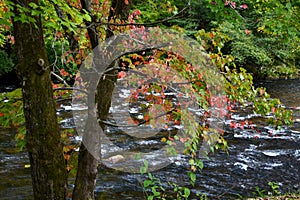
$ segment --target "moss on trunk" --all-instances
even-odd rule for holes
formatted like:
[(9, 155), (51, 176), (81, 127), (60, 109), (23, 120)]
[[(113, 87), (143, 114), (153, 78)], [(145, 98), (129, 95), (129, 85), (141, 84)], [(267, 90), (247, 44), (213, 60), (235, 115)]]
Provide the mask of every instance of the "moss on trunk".
[[(66, 199), (67, 175), (63, 154), (63, 147), (60, 138), (59, 127), (57, 121), (55, 102), (53, 98), (53, 94), (52, 85), (50, 77), (49, 65), (44, 45), (42, 26), (40, 17), (36, 16), (29, 16), (36, 20), (35, 24), (29, 22), (25, 23), (18, 21), (13, 21), (13, 28), (15, 40), (15, 49), (18, 62), (17, 68), (17, 72), (21, 80), (24, 105), (24, 111), (26, 122), (26, 147), (29, 153), (32, 180), (34, 195), (35, 199)], [(38, 5), (38, 0), (31, 1), (27, 0), (14, 1), (22, 7), (28, 7), (28, 3), (32, 2)], [(15, 15), (19, 16), (19, 11), (15, 8)], [(28, 17), (30, 13), (26, 13)]]

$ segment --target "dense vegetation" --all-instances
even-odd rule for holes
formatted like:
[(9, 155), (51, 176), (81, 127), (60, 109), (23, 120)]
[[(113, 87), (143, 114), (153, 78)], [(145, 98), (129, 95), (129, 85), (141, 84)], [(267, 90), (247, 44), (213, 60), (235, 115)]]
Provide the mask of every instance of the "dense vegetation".
[[(298, 1), (265, 0), (225, 1), (221, 0), (185, 1), (160, 1), (156, 0), (144, 1), (137, 0), (111, 1), (100, 0), (86, 1), (75, 1), (45, 0), (32, 2), (24, 1), (26, 6), (22, 6), (16, 1), (0, 0), (1, 10), (0, 17), (0, 76), (11, 71), (16, 71), (23, 80), (27, 72), (18, 63), (23, 59), (21, 53), (23, 44), (29, 44), (20, 40), (20, 31), (24, 24), (43, 31), (43, 39), (39, 42), (44, 44), (49, 64), (42, 72), (33, 73), (37, 80), (44, 82), (38, 75), (50, 72), (57, 100), (71, 95), (64, 89), (74, 83), (78, 83), (78, 70), (88, 55), (98, 44), (111, 36), (126, 32), (135, 31), (143, 32), (146, 27), (153, 27), (172, 30), (178, 32), (178, 41), (184, 50), (186, 44), (180, 40), (182, 35), (191, 38), (204, 48), (212, 61), (217, 67), (225, 81), (223, 98), (229, 104), (225, 113), (237, 104), (249, 106), (252, 111), (263, 116), (272, 115), (268, 122), (278, 128), (292, 124), (291, 111), (284, 109), (278, 99), (271, 99), (264, 88), (254, 88), (252, 79), (271, 78), (291, 78), (299, 76), (300, 60), (300, 15), (300, 5)], [(157, 47), (155, 51), (147, 49), (142, 52), (138, 51), (120, 58), (121, 68), (115, 68), (111, 66), (111, 78), (103, 79), (98, 89), (98, 95), (107, 97), (98, 102), (99, 118), (105, 122), (108, 111), (108, 106), (111, 101), (108, 97), (114, 86), (106, 80), (114, 83), (125, 76), (128, 69), (154, 62), (163, 66), (160, 71), (163, 77), (168, 77), (166, 73), (162, 68), (171, 66), (193, 86), (187, 93), (191, 94), (197, 94), (197, 103), (208, 112), (208, 105), (215, 103), (211, 99), (201, 70), (180, 55), (162, 50)], [(25, 133), (24, 120), (28, 121), (29, 111), (25, 109), (25, 120), (22, 108), (22, 99), (20, 89), (9, 93), (0, 94), (0, 124), (7, 127), (11, 126), (17, 127), (19, 132), (16, 137), (19, 146), (30, 151), (30, 137)], [(180, 117), (168, 121), (174, 122), (182, 117), (186, 117), (189, 121), (187, 132), (197, 137), (189, 138), (166, 138), (162, 139), (171, 146), (174, 139), (184, 141), (186, 147), (185, 154), (189, 155), (190, 172), (187, 173), (192, 187), (196, 180), (196, 173), (202, 169), (203, 165), (196, 155), (201, 141), (208, 137), (205, 133), (209, 130), (183, 111), (176, 110), (173, 114)], [(148, 179), (144, 181), (144, 187), (152, 192), (147, 198), (164, 199), (166, 195), (158, 180), (149, 173)], [(68, 145), (67, 135), (63, 132), (61, 136), (65, 141), (62, 150), (64, 158), (70, 165), (60, 164), (69, 170), (75, 166), (71, 164), (69, 152), (76, 147)], [(190, 195), (190, 187), (182, 187), (172, 183), (177, 199), (187, 199)], [(80, 199), (79, 193), (87, 189), (78, 181), (73, 199)], [(226, 147), (226, 141), (220, 136), (214, 149)], [(84, 154), (86, 150), (82, 145), (79, 158), (84, 159), (91, 155)], [(148, 173), (148, 163), (145, 161), (140, 173)], [(83, 169), (89, 162), (79, 161), (79, 169)], [(23, 102), (30, 107), (30, 100), (25, 98), (23, 93)], [(97, 170), (91, 167), (91, 181)], [(89, 157), (91, 163), (97, 167), (98, 162)], [(163, 88), (157, 84), (155, 90), (162, 92)], [(38, 64), (44, 66), (44, 62), (38, 60)], [(88, 190), (94, 190), (92, 182)], [(153, 89), (147, 86), (144, 92)], [(77, 174), (78, 180), (84, 175)], [(14, 40), (18, 34), (18, 41)], [(36, 112), (31, 116), (38, 116)], [(91, 199), (93, 194), (88, 194)], [(20, 50), (15, 53), (14, 49)], [(49, 90), (48, 95), (53, 91)], [(33, 69), (28, 66), (28, 70)]]
[[(153, 0), (149, 1), (132, 1), (132, 11), (138, 10), (142, 13), (135, 21), (150, 26), (158, 25), (179, 30), (184, 32), (191, 37), (195, 37), (195, 34), (206, 32), (208, 37), (202, 39), (206, 44), (207, 51), (213, 53), (222, 52), (223, 55), (233, 55), (237, 67), (244, 67), (248, 72), (253, 73), (255, 78), (292, 78), (298, 75), (300, 62), (299, 57), (300, 52), (299, 45), (299, 2), (295, 1), (267, 1), (263, 0), (259, 1), (225, 1), (220, 0), (214, 1), (209, 0), (201, 1), (160, 1)], [(47, 36), (45, 40), (50, 61), (60, 68), (64, 67), (70, 70), (76, 70), (75, 66), (79, 64), (79, 60), (73, 60), (70, 64), (68, 58), (64, 57), (67, 62), (61, 63), (62, 59), (56, 59), (61, 57), (63, 53), (67, 56), (68, 49), (70, 48), (70, 40), (67, 41), (71, 34), (77, 34), (76, 26), (85, 20), (86, 15), (79, 16), (69, 21), (65, 18), (60, 18), (53, 8), (45, 8), (42, 13), (45, 21), (44, 26)], [(0, 73), (2, 74), (15, 69), (10, 58), (14, 55), (10, 48), (14, 41), (10, 28), (11, 24), (6, 19), (7, 15), (5, 3), (2, 1), (1, 34), (0, 42), (1, 48), (1, 62)], [(82, 48), (87, 41), (84, 39), (84, 35), (79, 34), (77, 37)], [(68, 35), (60, 35), (64, 28), (69, 28), (72, 33)], [(72, 7), (67, 11), (71, 16), (77, 14)], [(96, 12), (97, 17), (105, 17), (105, 13)], [(56, 36), (52, 32), (59, 32)], [(53, 15), (53, 20), (48, 17)], [(213, 45), (218, 42), (217, 46)], [(99, 1), (96, 5), (100, 5)]]

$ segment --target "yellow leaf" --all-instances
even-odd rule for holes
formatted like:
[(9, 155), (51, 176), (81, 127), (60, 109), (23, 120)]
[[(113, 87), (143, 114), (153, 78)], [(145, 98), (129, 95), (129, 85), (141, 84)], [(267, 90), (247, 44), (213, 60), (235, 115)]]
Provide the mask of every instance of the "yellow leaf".
[(30, 164), (26, 164), (25, 166), (24, 164), (24, 168), (30, 168), (31, 165)]

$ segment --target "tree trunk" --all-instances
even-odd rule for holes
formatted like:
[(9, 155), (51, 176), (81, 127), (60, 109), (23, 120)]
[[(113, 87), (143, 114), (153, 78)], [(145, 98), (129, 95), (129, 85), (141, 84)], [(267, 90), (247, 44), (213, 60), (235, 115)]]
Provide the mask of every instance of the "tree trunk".
[[(78, 160), (78, 165), (74, 191), (72, 196), (73, 200), (83, 200), (94, 199), (94, 190), (96, 182), (97, 171), (98, 163), (98, 159), (92, 155), (90, 151), (89, 152), (84, 144), (91, 144), (93, 139), (96, 140), (94, 144), (92, 145), (93, 151), (97, 152), (97, 147), (99, 142), (95, 136), (95, 133), (97, 133), (97, 124), (95, 124), (96, 119), (94, 119), (94, 113), (90, 112), (95, 102), (89, 102), (95, 98), (90, 95), (96, 95), (90, 91), (96, 91), (93, 87), (97, 84), (93, 83), (89, 83), (88, 92), (89, 90), (88, 99), (89, 103), (87, 104), (92, 107), (87, 108), (89, 111), (88, 116), (87, 123), (85, 127), (85, 133), (83, 136), (83, 142), (81, 143)], [(89, 27), (87, 31), (89, 36), (92, 48), (94, 49), (98, 46), (99, 42), (99, 37), (98, 37), (95, 25), (90, 25), (92, 24), (86, 21), (86, 25)], [(81, 0), (82, 8), (91, 13), (91, 4), (90, 0)], [(97, 80), (97, 77), (95, 77), (92, 81)], [(94, 17), (91, 19), (94, 20)]]
[[(131, 6), (131, 0), (127, 0), (129, 1), (125, 3), (125, 1), (123, 0), (112, 0), (111, 6), (108, 18), (108, 22), (112, 22), (111, 21), (115, 22), (117, 18), (118, 19), (119, 19), (123, 22), (125, 22), (128, 18), (130, 12)], [(109, 38), (113, 36), (114, 35), (112, 27), (108, 26), (106, 32), (106, 38)]]
[[(97, 120), (93, 120), (93, 113), (89, 113), (84, 135), (83, 137), (83, 141), (88, 141), (81, 144), (79, 155), (78, 164), (77, 177), (76, 175), (75, 187), (73, 193), (73, 200), (81, 200), (94, 199), (94, 190), (96, 181), (98, 162), (97, 158), (92, 155), (87, 149), (84, 144), (90, 143), (94, 137), (94, 134), (97, 132), (96, 127), (97, 125), (92, 123)], [(93, 86), (97, 85), (97, 97), (96, 96), (98, 115), (98, 119), (104, 120), (108, 117), (109, 110), (111, 103), (112, 94), (117, 77), (115, 71), (111, 69), (105, 76), (101, 77), (99, 83), (89, 83), (89, 85)], [(89, 28), (87, 29), (93, 51), (97, 54), (97, 49), (96, 49), (99, 44), (99, 38), (97, 32), (96, 27), (93, 23), (95, 19), (92, 15), (92, 21), (91, 23), (87, 22), (86, 24)], [(117, 1), (113, 0), (111, 10), (115, 10), (115, 13), (113, 12), (110, 13), (110, 18), (113, 18), (116, 14), (120, 17), (125, 17), (121, 14), (126, 11), (128, 17), (129, 12), (128, 5), (121, 1), (118, 4)], [(81, 0), (82, 8), (91, 13), (91, 0)], [(89, 95), (96, 95), (89, 91), (95, 91), (94, 88), (89, 88), (88, 101), (95, 98)], [(106, 32), (106, 37), (109, 38), (114, 34), (111, 32)], [(114, 67), (116, 61), (111, 64), (110, 67)], [(99, 124), (104, 131), (104, 124)], [(89, 102), (88, 105), (95, 104), (95, 102)], [(98, 77), (93, 77), (95, 78), (90, 80), (98, 80)], [(97, 151), (96, 147), (96, 143), (93, 151)], [(95, 59), (94, 61), (96, 64), (97, 62)], [(123, 9), (126, 7), (128, 9)]]
[[(30, 16), (30, 12), (25, 14), (36, 20), (35, 24), (33, 23), (24, 23), (14, 20), (13, 24), (13, 28), (15, 40), (15, 50), (18, 62), (17, 69), (18, 74), (22, 82), (22, 88), (24, 107), (24, 111), (26, 123), (26, 147), (29, 153), (34, 199), (66, 199), (67, 175), (63, 153), (63, 146), (60, 139), (59, 127), (57, 121), (55, 102), (53, 98), (52, 82), (51, 84), (49, 65), (44, 45), (41, 18), (38, 16)], [(38, 5), (39, 0), (15, 0), (14, 3), (22, 7), (26, 7), (30, 10), (28, 3), (32, 2)], [(16, 6), (14, 9), (15, 17), (21, 16)]]

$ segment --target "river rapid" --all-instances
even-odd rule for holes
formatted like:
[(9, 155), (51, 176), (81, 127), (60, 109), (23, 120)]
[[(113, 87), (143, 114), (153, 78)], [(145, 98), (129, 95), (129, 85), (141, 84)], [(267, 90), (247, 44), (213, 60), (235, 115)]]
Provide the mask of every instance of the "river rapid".
[[(204, 194), (210, 199), (236, 199), (240, 197), (249, 197), (253, 196), (257, 186), (262, 190), (270, 190), (269, 182), (274, 182), (279, 184), (281, 192), (296, 191), (300, 190), (300, 119), (300, 86), (300, 79), (293, 80), (276, 80), (256, 84), (266, 87), (268, 92), (274, 97), (280, 98), (284, 106), (288, 107), (294, 110), (294, 118), (296, 121), (292, 127), (278, 131), (266, 125), (265, 120), (258, 116), (251, 115), (241, 108), (237, 112), (232, 115), (232, 119), (226, 121), (226, 132), (224, 136), (228, 143), (228, 153), (221, 150), (209, 155), (209, 159), (204, 159), (204, 168), (201, 173), (197, 174), (197, 179), (195, 187), (192, 191), (192, 195), (200, 194)], [(27, 199), (32, 199), (32, 192), (30, 174), (30, 169), (25, 167), (29, 161), (26, 153), (22, 152), (17, 152), (15, 148), (14, 131), (10, 129), (0, 129), (0, 200)], [(99, 168), (99, 174), (97, 179), (96, 194), (97, 199), (145, 199), (146, 197), (142, 187), (142, 182), (145, 176), (139, 174), (123, 172), (103, 166)], [(162, 182), (175, 182), (180, 185), (184, 186), (188, 186), (187, 170), (186, 157), (182, 155), (177, 157), (173, 163), (162, 169), (152, 173), (155, 177), (160, 178)], [(128, 140), (125, 135), (122, 141), (128, 141), (128, 143), (124, 143), (123, 147), (142, 149), (153, 148), (157, 143), (156, 139), (138, 140)], [(72, 112), (68, 109), (70, 105), (68, 103), (59, 106), (59, 114), (66, 118), (61, 122), (62, 128), (70, 128), (75, 127), (72, 118)], [(255, 130), (246, 127), (243, 129), (231, 129), (229, 126), (232, 120), (238, 121), (246, 119), (253, 121), (255, 126)], [(113, 133), (117, 131), (111, 128), (109, 135), (116, 143), (121, 139)], [(120, 105), (113, 105), (111, 111), (121, 111), (120, 107), (114, 109), (114, 106)], [(73, 180), (70, 180), (70, 187), (72, 187)]]

